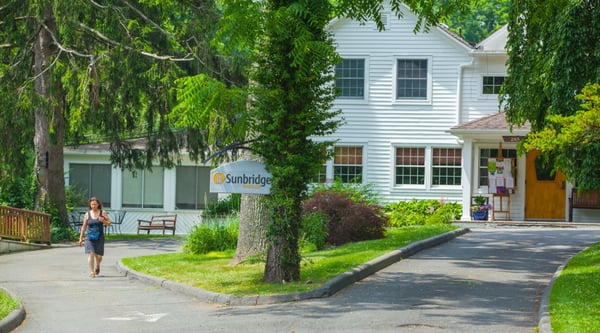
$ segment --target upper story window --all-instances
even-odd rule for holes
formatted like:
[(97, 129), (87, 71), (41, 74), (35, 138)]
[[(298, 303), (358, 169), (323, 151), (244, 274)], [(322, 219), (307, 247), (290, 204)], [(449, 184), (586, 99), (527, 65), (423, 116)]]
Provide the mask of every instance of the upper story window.
[(358, 183), (362, 182), (363, 162), (363, 147), (359, 146), (337, 146), (335, 149), (335, 154), (333, 166), (333, 175), (335, 179), (340, 179), (342, 182), (347, 183), (353, 182)]
[(433, 148), (432, 175), (432, 185), (446, 185), (461, 186), (461, 172), (462, 168), (461, 163), (461, 156), (462, 152), (460, 148)]
[(177, 209), (191, 209), (196, 210), (205, 208), (206, 204), (216, 202), (219, 194), (210, 192), (210, 167), (192, 166), (178, 166), (176, 169), (176, 183), (175, 204)]
[(395, 185), (425, 185), (425, 147), (398, 147), (396, 150), (395, 177)]
[(429, 59), (397, 59), (396, 82), (396, 99), (404, 101), (424, 101), (428, 100), (429, 76)]
[(86, 199), (93, 196), (98, 198), (102, 203), (104, 207), (111, 207), (111, 166), (107, 164), (83, 164), (71, 163), (69, 167), (69, 185), (76, 193), (84, 195)]
[(141, 208), (163, 208), (164, 186), (164, 169), (161, 167), (153, 167), (152, 170), (137, 170), (134, 172), (128, 170), (123, 171), (122, 182), (122, 207)]
[(487, 95), (491, 94), (495, 94), (496, 95), (500, 93), (500, 89), (505, 79), (505, 76), (483, 76), (482, 94)]
[(335, 72), (336, 79), (335, 82), (338, 92), (338, 98), (343, 99), (364, 99), (365, 95), (365, 59), (348, 58), (343, 60), (341, 63), (336, 65)]

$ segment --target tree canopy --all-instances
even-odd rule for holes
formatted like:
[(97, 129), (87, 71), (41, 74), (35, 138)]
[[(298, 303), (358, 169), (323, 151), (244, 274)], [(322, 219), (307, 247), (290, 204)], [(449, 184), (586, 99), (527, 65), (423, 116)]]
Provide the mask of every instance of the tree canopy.
[[(6, 0), (0, 7), (0, 67), (2, 114), (6, 121), (1, 134), (3, 166), (17, 168), (25, 163), (23, 150), (34, 149), (36, 169), (48, 170), (48, 182), (40, 181), (40, 190), (50, 190), (49, 199), (64, 207), (64, 175), (62, 153), (64, 143), (76, 145), (83, 143), (110, 141), (112, 164), (126, 168), (145, 168), (157, 163), (169, 167), (178, 162), (181, 149), (186, 147), (192, 159), (202, 157), (207, 146), (207, 129), (174, 127), (168, 115), (176, 103), (176, 79), (201, 73), (217, 78), (225, 84), (244, 83), (243, 76), (232, 70), (231, 58), (224, 59), (210, 43), (220, 16), (213, 1), (194, 0), (182, 1), (157, 1), (149, 0), (101, 2), (87, 0), (74, 2), (39, 0), (28, 1)], [(141, 148), (133, 146), (131, 138), (144, 138), (147, 144)]]
[(594, 84), (584, 87), (581, 94), (576, 97), (582, 103), (580, 109), (574, 115), (548, 115), (547, 120), (547, 126), (543, 129), (530, 135), (523, 145), (526, 150), (536, 149), (553, 158), (554, 167), (564, 173), (566, 177), (574, 182), (580, 190), (600, 189), (600, 159), (596, 158), (600, 155), (600, 84)]
[[(532, 130), (521, 146), (522, 150), (539, 149), (556, 170), (561, 171), (581, 188), (590, 189), (600, 189), (599, 166), (597, 162), (598, 144), (593, 137), (597, 134), (595, 118), (597, 113), (597, 103), (593, 102), (597, 95), (597, 87), (593, 86), (583, 90), (586, 85), (600, 82), (600, 2), (593, 0), (572, 1), (568, 0), (552, 0), (543, 2), (529, 0), (513, 2), (509, 13), (508, 60), (508, 76), (503, 85), (501, 100), (505, 105), (507, 119), (511, 124), (520, 125), (527, 121), (531, 122)], [(585, 112), (580, 111), (581, 100), (586, 101), (583, 105)]]
[(470, 2), (468, 11), (458, 11), (451, 13), (447, 19), (442, 22), (449, 26), (450, 30), (461, 36), (467, 41), (474, 44), (480, 42), (507, 23), (510, 0), (481, 0)]
[(587, 83), (600, 81), (600, 3), (595, 0), (574, 1), (570, 0), (552, 0), (541, 2), (533, 0), (512, 1), (509, 14), (509, 33), (507, 45), (508, 59), (508, 76), (503, 85), (502, 92), (508, 121), (516, 125), (522, 125), (526, 120), (530, 122), (534, 131), (545, 127), (548, 114), (573, 115), (578, 109), (579, 103), (575, 97)]

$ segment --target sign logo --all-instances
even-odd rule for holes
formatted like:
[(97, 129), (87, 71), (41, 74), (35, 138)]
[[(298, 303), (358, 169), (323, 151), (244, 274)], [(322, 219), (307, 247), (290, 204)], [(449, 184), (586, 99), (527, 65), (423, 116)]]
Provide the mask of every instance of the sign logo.
[(255, 161), (239, 161), (231, 163), (225, 164), (215, 169), (211, 170), (210, 177), (210, 192), (229, 193), (270, 194), (272, 179), (272, 175), (266, 171), (263, 164)]
[(216, 184), (222, 184), (224, 183), (226, 179), (226, 175), (222, 172), (215, 172), (212, 176), (212, 182), (214, 182)]

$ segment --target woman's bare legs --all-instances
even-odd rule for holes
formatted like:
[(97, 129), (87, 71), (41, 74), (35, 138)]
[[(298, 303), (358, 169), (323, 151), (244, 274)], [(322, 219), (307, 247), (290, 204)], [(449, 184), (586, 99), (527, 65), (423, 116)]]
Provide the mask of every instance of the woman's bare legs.
[(94, 252), (90, 252), (88, 256), (88, 263), (90, 270), (90, 277), (94, 278), (96, 274), (95, 271), (95, 258), (97, 258), (97, 256)]
[(94, 270), (96, 275), (98, 275), (100, 272), (100, 265), (102, 261), (103, 256), (101, 255), (96, 254), (95, 257), (96, 264), (95, 266), (95, 270)]

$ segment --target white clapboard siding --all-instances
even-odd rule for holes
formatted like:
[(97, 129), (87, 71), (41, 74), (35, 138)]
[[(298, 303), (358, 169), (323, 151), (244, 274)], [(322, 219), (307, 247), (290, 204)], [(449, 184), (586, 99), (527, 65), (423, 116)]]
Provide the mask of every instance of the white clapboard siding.
[[(401, 21), (390, 15), (388, 30), (379, 33), (370, 22), (364, 25), (350, 20), (338, 20), (331, 26), (338, 53), (343, 57), (363, 57), (367, 59), (367, 96), (365, 101), (337, 101), (333, 108), (342, 110), (345, 124), (332, 136), (345, 144), (361, 144), (365, 145), (364, 172), (364, 183), (371, 183), (384, 201), (392, 201), (422, 198), (442, 199), (454, 201), (461, 200), (462, 190), (459, 186), (448, 188), (406, 188), (394, 186), (394, 147), (405, 145), (460, 147), (455, 137), (445, 132), (465, 119), (491, 113), (495, 109), (489, 108), (464, 114), (459, 113), (458, 93), (459, 76), (481, 79), (470, 53), (472, 49), (440, 29), (433, 28), (428, 32), (413, 33), (416, 20), (414, 16), (407, 12)], [(413, 104), (402, 104), (394, 101), (394, 67), (397, 57), (430, 58), (431, 78), (431, 103)], [(475, 93), (478, 82), (468, 84), (469, 98), (480, 95)], [(470, 108), (477, 105), (476, 101), (465, 104)]]

